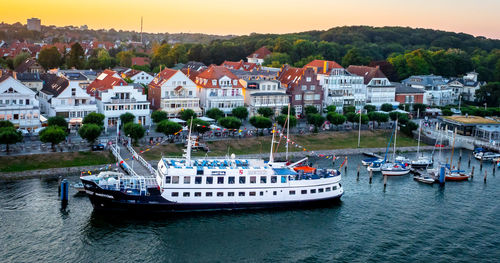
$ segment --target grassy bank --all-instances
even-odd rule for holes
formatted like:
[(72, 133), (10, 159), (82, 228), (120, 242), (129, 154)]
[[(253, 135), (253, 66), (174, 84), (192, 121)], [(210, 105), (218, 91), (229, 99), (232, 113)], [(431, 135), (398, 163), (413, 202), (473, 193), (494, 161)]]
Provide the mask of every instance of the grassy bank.
[(19, 156), (4, 156), (0, 157), (0, 172), (18, 172), (32, 170), (68, 167), (97, 165), (113, 163), (114, 159), (111, 153), (107, 151), (101, 152), (72, 152), (56, 153), (38, 154)]
[[(309, 150), (329, 150), (336, 149), (357, 148), (358, 132), (328, 132), (325, 133), (291, 136), (293, 141)], [(209, 156), (222, 156), (233, 153), (237, 155), (245, 154), (266, 153), (270, 151), (271, 136), (265, 137), (254, 137), (242, 139), (230, 139), (222, 141), (215, 141), (206, 143), (210, 149)], [(389, 139), (391, 131), (363, 131), (361, 134), (361, 140), (360, 147), (365, 148), (386, 147)], [(181, 156), (184, 145), (179, 144), (170, 144), (153, 147), (148, 151), (143, 153), (144, 158), (150, 160), (156, 160), (162, 156)], [(417, 141), (402, 134), (398, 134), (397, 146), (405, 147), (406, 146), (417, 146)], [(284, 138), (279, 145), (278, 151), (285, 151), (285, 142)], [(302, 151), (302, 148), (297, 148), (291, 145), (289, 151)], [(193, 155), (198, 156), (203, 156), (206, 152), (194, 152)], [(138, 150), (143, 150), (149, 147), (139, 147)]]

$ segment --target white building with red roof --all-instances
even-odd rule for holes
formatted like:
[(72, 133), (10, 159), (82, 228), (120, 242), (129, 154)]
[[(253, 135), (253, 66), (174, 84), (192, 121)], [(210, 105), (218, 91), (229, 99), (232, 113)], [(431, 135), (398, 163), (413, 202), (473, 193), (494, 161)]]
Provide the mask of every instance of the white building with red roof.
[(247, 61), (250, 63), (255, 63), (259, 65), (262, 65), (267, 57), (271, 55), (272, 52), (264, 46), (263, 46), (247, 57)]
[(181, 110), (186, 109), (190, 109), (200, 115), (203, 113), (200, 107), (200, 99), (197, 93), (197, 85), (181, 71), (166, 68), (159, 73), (148, 85), (148, 99), (151, 103), (152, 109), (160, 109), (166, 112), (170, 118), (178, 115)]
[(195, 82), (198, 88), (198, 93), (200, 97), (200, 102), (202, 107), (205, 112), (210, 109), (214, 108), (218, 108), (226, 113), (230, 113), (235, 107), (244, 106), (243, 86), (240, 82), (239, 78), (230, 71), (230, 70), (223, 66), (212, 66), (202, 72), (195, 77)]
[(120, 116), (121, 115), (128, 112), (133, 114), (135, 118), (134, 122), (145, 126), (151, 124), (150, 113), (150, 104), (145, 94), (143, 94), (141, 90), (125, 82), (116, 72), (109, 70), (104, 70), (87, 88), (87, 93), (96, 98), (98, 112), (104, 114), (105, 117), (104, 124), (105, 129), (111, 128), (115, 128)]
[(395, 106), (399, 104), (395, 100), (395, 94), (396, 88), (388, 79), (378, 66), (374, 67), (364, 66), (358, 66), (352, 65), (347, 68), (348, 72), (355, 75), (363, 77), (364, 84), (366, 85), (366, 102), (379, 108), (382, 104), (389, 103)]
[(144, 84), (142, 85), (147, 85), (152, 81), (154, 77), (151, 75), (143, 71), (134, 69), (129, 69), (122, 73), (122, 78), (127, 78), (131, 80), (135, 83)]

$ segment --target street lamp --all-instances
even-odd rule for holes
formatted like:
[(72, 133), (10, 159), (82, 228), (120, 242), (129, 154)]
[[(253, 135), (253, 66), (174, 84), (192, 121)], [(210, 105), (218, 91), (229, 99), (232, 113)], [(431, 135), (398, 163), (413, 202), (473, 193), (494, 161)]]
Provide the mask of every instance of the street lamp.
[(459, 95), (459, 102), (458, 109), (460, 112), (461, 108), (461, 101), (462, 95)]
[(485, 110), (487, 110), (487, 103), (484, 103)]
[(361, 122), (363, 110), (361, 108), (359, 111), (359, 118), (358, 133), (358, 149), (360, 146), (360, 136), (361, 126)]

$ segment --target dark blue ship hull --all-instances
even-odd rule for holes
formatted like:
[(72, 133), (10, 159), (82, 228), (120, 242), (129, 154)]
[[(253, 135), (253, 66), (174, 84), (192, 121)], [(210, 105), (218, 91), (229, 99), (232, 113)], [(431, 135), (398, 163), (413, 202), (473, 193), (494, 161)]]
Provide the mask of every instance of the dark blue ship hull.
[(144, 196), (134, 195), (129, 195), (119, 191), (106, 190), (98, 187), (94, 182), (82, 180), (84, 184), (87, 194), (95, 210), (102, 212), (150, 213), (162, 213), (185, 212), (228, 210), (260, 209), (279, 208), (301, 208), (324, 207), (340, 202), (341, 195), (331, 197), (327, 198), (303, 201), (263, 202), (245, 203), (236, 203), (232, 202), (224, 203), (178, 203), (169, 201), (163, 198), (159, 190), (155, 188), (148, 189), (148, 195)]

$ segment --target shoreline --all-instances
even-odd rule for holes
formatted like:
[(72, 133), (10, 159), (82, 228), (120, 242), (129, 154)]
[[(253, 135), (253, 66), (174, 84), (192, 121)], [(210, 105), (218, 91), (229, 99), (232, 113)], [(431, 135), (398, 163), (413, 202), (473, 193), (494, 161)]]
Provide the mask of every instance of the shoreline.
[[(89, 171), (92, 173), (103, 171), (103, 167), (111, 165), (113, 168), (115, 164), (108, 164), (89, 166), (81, 166), (35, 170), (30, 170), (19, 172), (0, 172), (0, 180), (8, 181), (40, 178), (56, 178), (60, 176), (64, 177), (76, 176), (81, 175), (82, 171)], [(361, 148), (345, 149), (323, 150), (314, 151), (315, 154), (345, 156), (367, 153), (382, 153), (386, 151), (386, 147), (382, 148)], [(292, 158), (302, 158), (308, 156), (315, 157), (311, 152), (289, 152), (289, 156)], [(266, 158), (270, 155), (267, 153), (259, 154), (238, 155), (237, 158)], [(410, 152), (417, 152), (417, 146), (411, 146), (409, 147), (399, 147), (397, 151), (401, 153)], [(431, 151), (435, 146), (421, 146), (420, 151)], [(275, 154), (275, 158), (282, 158), (285, 156), (285, 152), (279, 152)], [(148, 161), (151, 165), (156, 165), (157, 161)], [(223, 158), (226, 156), (209, 156), (213, 158)], [(452, 148), (448, 146), (441, 149), (445, 150)]]

